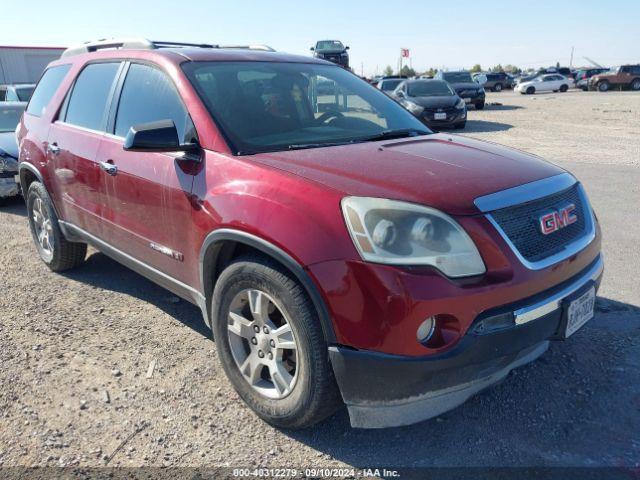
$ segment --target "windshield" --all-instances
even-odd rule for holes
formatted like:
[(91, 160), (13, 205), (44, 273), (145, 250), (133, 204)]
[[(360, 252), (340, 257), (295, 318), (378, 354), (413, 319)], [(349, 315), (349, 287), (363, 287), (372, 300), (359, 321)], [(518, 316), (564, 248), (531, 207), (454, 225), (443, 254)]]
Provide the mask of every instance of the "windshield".
[(20, 102), (28, 102), (30, 99), (32, 94), (33, 94), (35, 88), (34, 86), (31, 86), (27, 87), (18, 87), (14, 90), (16, 90), (16, 94)]
[(450, 86), (445, 82), (434, 80), (413, 82), (408, 85), (408, 94), (412, 97), (435, 96), (452, 96), (454, 93)]
[(473, 81), (469, 72), (447, 72), (443, 73), (443, 77), (447, 82), (454, 83), (470, 83)]
[(324, 50), (334, 51), (338, 50), (340, 51), (344, 50), (344, 45), (340, 41), (330, 40), (322, 41), (317, 42), (316, 47), (316, 51), (326, 51)]
[(19, 121), (24, 110), (24, 106), (0, 106), (0, 133), (14, 132)]
[[(236, 153), (245, 154), (366, 141), (372, 140), (376, 136), (400, 130), (412, 131), (404, 136), (431, 133), (428, 129), (395, 101), (341, 67), (317, 64), (266, 62), (191, 62), (183, 64), (184, 71)], [(334, 89), (318, 88), (328, 82), (335, 83)]]
[(382, 81), (381, 90), (386, 91), (391, 91), (395, 90), (398, 85), (404, 80), (402, 79), (396, 79), (392, 80), (384, 80)]

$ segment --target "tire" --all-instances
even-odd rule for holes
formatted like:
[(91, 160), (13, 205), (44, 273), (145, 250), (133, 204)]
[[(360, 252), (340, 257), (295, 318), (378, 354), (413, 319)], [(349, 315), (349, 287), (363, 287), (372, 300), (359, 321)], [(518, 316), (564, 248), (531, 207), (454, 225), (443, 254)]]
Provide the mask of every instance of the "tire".
[(484, 109), (485, 105), (485, 104), (484, 100), (483, 102), (475, 104), (475, 108), (476, 110), (480, 110)]
[(501, 92), (503, 88), (501, 83), (498, 83), (493, 87), (493, 91), (496, 92)]
[(29, 223), (32, 236), (40, 257), (52, 271), (59, 272), (71, 269), (80, 265), (84, 262), (88, 245), (81, 243), (69, 242), (64, 236), (60, 228), (53, 204), (44, 186), (40, 182), (34, 181), (29, 187), (26, 200)]
[(535, 87), (531, 86), (526, 89), (526, 94), (530, 95), (535, 94)]
[[(275, 427), (293, 429), (305, 428), (314, 425), (334, 413), (341, 404), (341, 398), (328, 357), (328, 348), (316, 310), (302, 286), (279, 264), (266, 257), (254, 255), (238, 258), (222, 272), (215, 286), (212, 302), (212, 326), (219, 357), (228, 378), (241, 398), (261, 418)], [(277, 349), (272, 335), (285, 324), (290, 325), (292, 341), (296, 350)], [(263, 316), (251, 312), (252, 297), (253, 304), (260, 303), (255, 298), (262, 298), (271, 310), (265, 322)], [(291, 370), (276, 377), (272, 372), (281, 373), (281, 369), (272, 369), (273, 361)], [(247, 365), (244, 375), (239, 365)], [(248, 371), (258, 373), (251, 375)], [(242, 321), (237, 320), (239, 314)]]
[(567, 92), (568, 90), (568, 85), (564, 84), (562, 86), (561, 84), (559, 91), (563, 93)]
[(456, 129), (464, 129), (466, 125), (466, 121), (455, 124), (454, 127)]
[(640, 78), (636, 78), (631, 82), (630, 86), (631, 90), (636, 91), (640, 91)]
[(607, 81), (602, 81), (598, 83), (597, 86), (598, 91), (602, 92), (606, 92), (609, 91), (610, 87), (610, 83)]

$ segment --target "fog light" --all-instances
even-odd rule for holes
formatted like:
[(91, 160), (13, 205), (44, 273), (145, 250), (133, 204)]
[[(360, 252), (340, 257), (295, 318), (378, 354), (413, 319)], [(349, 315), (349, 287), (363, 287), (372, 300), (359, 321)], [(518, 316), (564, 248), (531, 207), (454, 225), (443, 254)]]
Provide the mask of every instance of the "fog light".
[(421, 323), (417, 330), (417, 338), (418, 342), (423, 344), (429, 341), (434, 334), (436, 325), (436, 321), (435, 317), (428, 317), (425, 321)]

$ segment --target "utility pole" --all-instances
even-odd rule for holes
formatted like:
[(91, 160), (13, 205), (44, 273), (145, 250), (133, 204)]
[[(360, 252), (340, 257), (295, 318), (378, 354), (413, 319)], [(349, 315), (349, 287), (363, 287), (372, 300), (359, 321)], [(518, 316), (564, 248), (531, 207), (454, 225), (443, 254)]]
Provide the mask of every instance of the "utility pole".
[(570, 63), (569, 67), (571, 70), (573, 61), (574, 53), (574, 48), (572, 45), (571, 52)]

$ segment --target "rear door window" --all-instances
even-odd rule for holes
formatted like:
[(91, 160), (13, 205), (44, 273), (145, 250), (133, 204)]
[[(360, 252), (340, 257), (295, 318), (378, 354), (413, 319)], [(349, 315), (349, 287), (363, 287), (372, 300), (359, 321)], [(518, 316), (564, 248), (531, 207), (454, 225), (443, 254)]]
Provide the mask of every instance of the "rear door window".
[(66, 123), (97, 131), (104, 131), (106, 122), (107, 109), (118, 70), (121, 62), (115, 63), (100, 63), (90, 64), (84, 68), (77, 78), (68, 101), (66, 113), (64, 120)]
[(164, 72), (151, 66), (132, 63), (129, 69), (123, 86), (116, 117), (114, 133), (119, 137), (125, 137), (132, 126), (160, 120), (173, 120), (178, 132), (178, 136), (182, 142), (191, 142), (195, 137), (194, 128), (186, 108), (172, 82)]
[(61, 65), (47, 69), (42, 76), (31, 98), (26, 111), (30, 114), (36, 116), (42, 116), (46, 107), (58, 89), (64, 78), (72, 65)]

